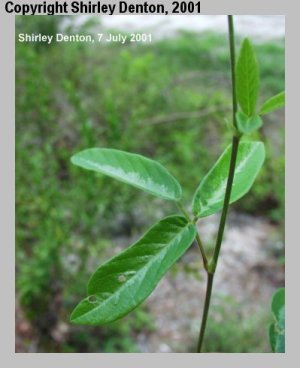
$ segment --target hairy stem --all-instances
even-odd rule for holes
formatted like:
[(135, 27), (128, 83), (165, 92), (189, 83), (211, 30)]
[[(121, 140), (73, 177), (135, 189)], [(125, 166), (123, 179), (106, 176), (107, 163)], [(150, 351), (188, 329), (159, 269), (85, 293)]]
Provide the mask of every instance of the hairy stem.
[[(224, 231), (229, 207), (230, 199), (234, 177), (236, 163), (240, 138), (234, 135), (232, 141), (232, 147), (229, 170), (224, 201), (217, 237), (214, 253), (211, 261), (208, 266), (207, 287), (203, 314), (198, 343), (197, 352), (200, 353), (203, 345), (204, 336), (206, 327), (210, 304), (211, 295), (212, 291), (214, 274), (216, 269), (219, 255), (223, 238)], [(230, 48), (231, 76), (232, 84), (232, 98), (233, 120), (234, 127), (236, 128), (236, 121), (237, 103), (235, 81), (235, 44), (234, 33), (233, 16), (228, 14), (229, 44)]]

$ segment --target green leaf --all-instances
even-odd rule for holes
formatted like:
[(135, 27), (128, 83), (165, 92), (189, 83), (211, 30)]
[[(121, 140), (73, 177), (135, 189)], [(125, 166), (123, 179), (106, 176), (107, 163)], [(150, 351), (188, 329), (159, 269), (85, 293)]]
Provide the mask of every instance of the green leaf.
[(278, 353), (285, 353), (285, 332), (286, 331), (282, 330), (276, 333), (276, 339), (275, 352)]
[(259, 129), (263, 124), (263, 122), (260, 116), (256, 114), (250, 117), (249, 117), (242, 112), (237, 112), (236, 115), (237, 125), (239, 132), (246, 134), (252, 133), (253, 132)]
[(273, 351), (277, 353), (285, 353), (285, 292), (284, 288), (282, 288), (277, 290), (273, 297), (272, 302), (272, 310), (274, 317), (275, 321), (270, 327), (269, 331), (270, 343)]
[(91, 278), (88, 284), (88, 297), (81, 301), (74, 310), (71, 316), (71, 321), (77, 324), (98, 325), (114, 321), (127, 314), (145, 300), (153, 290), (162, 277), (175, 262), (179, 258), (184, 254), (194, 240), (196, 233), (195, 225), (188, 223), (185, 218), (178, 216), (171, 216), (162, 220), (155, 225), (138, 241), (133, 245), (98, 268)]
[(275, 318), (278, 319), (280, 318), (280, 312), (282, 308), (285, 304), (285, 292), (284, 288), (281, 288), (277, 290), (272, 299), (272, 311), (274, 315)]
[(260, 115), (264, 115), (266, 114), (282, 107), (285, 105), (285, 93), (284, 91), (272, 97), (265, 102), (262, 106), (259, 113)]
[(256, 109), (256, 105), (258, 93), (259, 83), (259, 75), (258, 66), (255, 54), (252, 46), (249, 40), (245, 39), (242, 44), (241, 50), (239, 56), (236, 67), (236, 84), (237, 96), (238, 102), (242, 110), (247, 116), (251, 116), (255, 114)]
[(270, 325), (269, 330), (269, 338), (272, 351), (275, 352), (276, 346), (276, 334), (275, 325), (274, 323)]
[[(196, 217), (206, 217), (221, 210), (223, 206), (229, 169), (232, 146), (230, 144), (206, 176), (204, 177), (196, 191), (193, 200), (193, 212)], [(265, 150), (263, 142), (240, 142), (239, 147), (231, 195), (230, 203), (237, 201), (249, 191), (265, 159)]]
[(182, 192), (180, 185), (177, 181), (162, 165), (155, 161), (139, 155), (113, 149), (101, 148), (90, 148), (73, 155), (70, 161), (74, 164), (88, 170), (96, 171), (114, 178), (150, 193), (156, 196), (169, 200), (173, 200), (177, 201), (181, 198)]

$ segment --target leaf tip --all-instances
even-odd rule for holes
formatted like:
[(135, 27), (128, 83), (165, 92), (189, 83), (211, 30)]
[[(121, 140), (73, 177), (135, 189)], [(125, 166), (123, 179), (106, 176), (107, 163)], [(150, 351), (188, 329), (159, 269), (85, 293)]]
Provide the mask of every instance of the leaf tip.
[(75, 154), (70, 157), (70, 161), (72, 164), (76, 164), (74, 162), (76, 154), (75, 156)]
[(74, 311), (75, 313), (76, 307), (71, 313), (71, 314), (69, 318), (69, 322), (73, 324), (76, 324), (76, 317)]
[(78, 166), (78, 157), (79, 153), (78, 152), (74, 154), (70, 157), (70, 162), (74, 165)]

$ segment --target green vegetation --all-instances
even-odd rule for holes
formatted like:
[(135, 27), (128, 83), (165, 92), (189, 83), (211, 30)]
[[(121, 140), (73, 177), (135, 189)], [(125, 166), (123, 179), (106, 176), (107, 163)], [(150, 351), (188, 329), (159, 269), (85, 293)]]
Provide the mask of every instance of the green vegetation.
[(265, 327), (271, 322), (266, 312), (261, 311), (254, 315), (250, 313), (247, 315), (241, 315), (241, 306), (233, 297), (219, 297), (216, 304), (212, 306), (211, 316), (208, 320), (208, 324), (209, 328), (207, 328), (203, 351), (203, 352), (238, 353), (246, 353), (269, 352), (267, 332)]
[[(84, 44), (54, 44), (48, 47), (38, 47), (16, 43), (16, 239), (17, 293), (22, 307), (38, 332), (44, 336), (43, 343), (53, 350), (86, 351), (135, 351), (133, 333), (152, 328), (151, 319), (145, 315), (143, 306), (121, 323), (116, 322), (114, 327), (107, 327), (74, 330), (65, 347), (57, 348), (51, 337), (51, 327), (58, 321), (69, 319), (69, 314), (84, 292), (86, 281), (94, 268), (112, 254), (111, 243), (120, 236), (134, 236), (160, 216), (168, 214), (172, 205), (158, 198), (154, 200), (154, 206), (148, 206), (148, 197), (129, 187), (120, 185), (103, 176), (84, 175), (68, 161), (72, 154), (88, 147), (111, 147), (139, 153), (160, 160), (175, 177), (179, 177), (184, 188), (183, 203), (192, 196), (196, 186), (215, 160), (229, 143), (231, 133), (224, 123), (231, 102), (227, 42), (222, 36), (211, 34), (198, 35), (183, 33), (176, 38), (147, 45), (119, 45), (90, 47)], [(250, 194), (242, 201), (234, 205), (234, 209), (267, 216), (276, 223), (282, 224), (284, 216), (284, 160), (283, 151), (284, 139), (283, 114), (279, 112), (267, 116), (262, 131), (253, 133), (253, 138), (266, 141), (267, 160)], [(271, 42), (255, 45), (260, 66), (261, 84), (261, 103), (284, 88), (284, 42)], [(17, 30), (37, 29), (41, 17), (17, 17)], [(47, 21), (56, 17), (43, 17), (43, 32), (55, 32), (58, 22), (47, 27)], [(190, 167), (197, 167), (197, 170), (186, 170)]]
[(272, 302), (272, 310), (274, 321), (270, 326), (269, 331), (269, 335), (272, 351), (278, 353), (285, 353), (285, 289), (280, 287), (276, 292), (273, 297)]

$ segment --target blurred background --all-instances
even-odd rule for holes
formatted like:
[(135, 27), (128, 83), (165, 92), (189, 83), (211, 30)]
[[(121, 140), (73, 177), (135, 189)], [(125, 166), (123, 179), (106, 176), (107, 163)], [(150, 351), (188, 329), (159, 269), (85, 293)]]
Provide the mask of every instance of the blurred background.
[[(36, 16), (16, 16), (16, 33), (90, 33), (144, 31), (153, 35), (151, 43), (102, 44), (75, 43), (23, 44), (16, 41), (16, 352), (193, 352), (196, 345), (204, 299), (206, 281), (197, 247), (193, 245), (183, 258), (171, 269), (147, 301), (125, 318), (112, 324), (100, 327), (74, 326), (69, 323), (70, 313), (79, 300), (85, 296), (88, 279), (97, 266), (132, 243), (157, 220), (166, 215), (177, 212), (173, 205), (100, 175), (84, 171), (70, 164), (70, 155), (87, 147), (109, 147), (136, 152), (158, 160), (181, 182), (184, 189), (184, 201), (187, 206), (200, 180), (230, 141), (231, 134), (226, 121), (231, 119), (231, 95), (226, 16), (123, 16), (98, 17)], [(271, 320), (270, 304), (272, 294), (284, 281), (284, 110), (266, 116), (263, 129), (251, 137), (266, 141), (267, 160), (251, 192), (231, 208), (213, 293), (211, 312), (208, 322), (204, 351), (209, 352), (269, 352), (268, 327)], [(235, 16), (238, 46), (243, 36), (250, 36), (254, 44), (260, 65), (261, 85), (260, 102), (284, 89), (284, 16)], [(217, 215), (199, 221), (199, 226), (207, 251), (212, 251), (219, 219)]]

